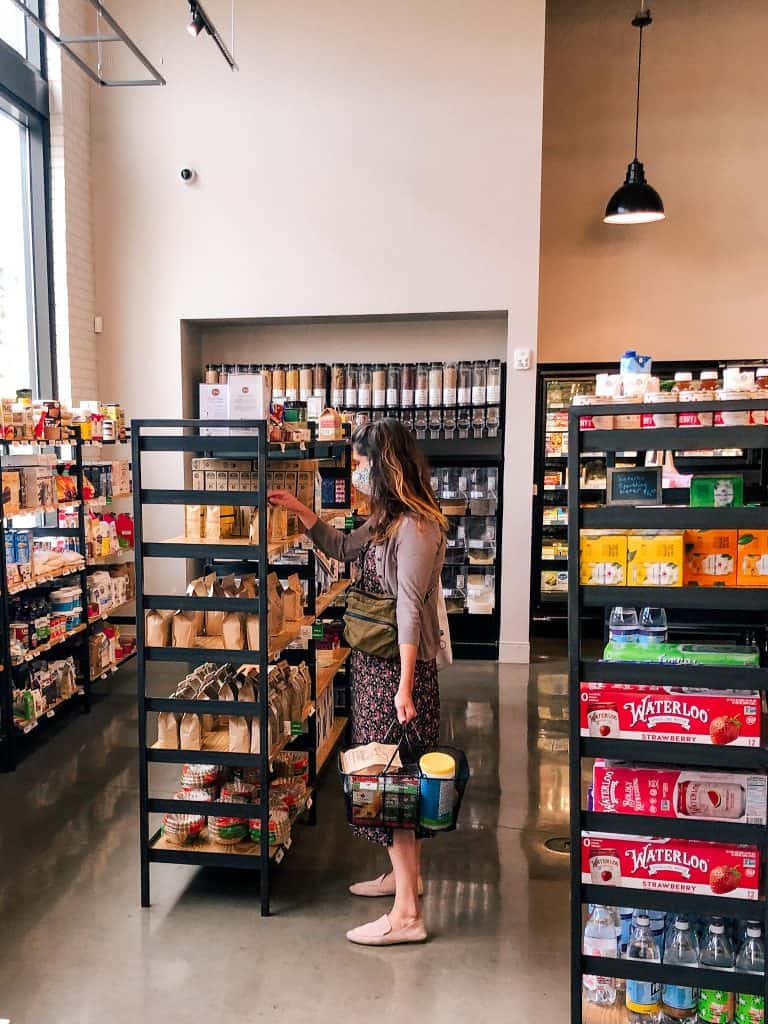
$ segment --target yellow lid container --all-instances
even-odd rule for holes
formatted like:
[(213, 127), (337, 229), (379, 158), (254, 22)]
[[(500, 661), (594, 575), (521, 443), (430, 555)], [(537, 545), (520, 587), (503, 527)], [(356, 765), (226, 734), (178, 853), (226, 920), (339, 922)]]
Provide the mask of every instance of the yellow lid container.
[(454, 778), (456, 771), (456, 766), (454, 758), (447, 754), (439, 752), (432, 752), (424, 755), (420, 758), (420, 767), (423, 774), (430, 778)]

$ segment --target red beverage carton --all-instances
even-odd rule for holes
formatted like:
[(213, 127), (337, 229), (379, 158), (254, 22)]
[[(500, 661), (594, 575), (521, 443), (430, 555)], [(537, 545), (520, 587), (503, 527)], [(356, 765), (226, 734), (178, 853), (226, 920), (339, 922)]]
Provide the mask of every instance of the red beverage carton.
[(581, 682), (580, 727), (582, 736), (601, 738), (662, 741), (702, 744), (759, 747), (761, 740), (761, 699), (758, 691), (740, 691), (732, 693), (669, 687), (606, 683)]
[(690, 818), (737, 822), (747, 824), (765, 824), (768, 798), (768, 781), (764, 775), (681, 769), (672, 767), (636, 766), (622, 762), (597, 759), (593, 771), (593, 809), (600, 812), (646, 815), (671, 818)]
[(585, 832), (582, 836), (582, 882), (586, 884), (608, 885), (632, 889), (664, 891), (757, 900), (759, 887), (759, 851), (755, 846), (729, 845), (670, 838), (652, 838), (637, 836), (622, 836)]

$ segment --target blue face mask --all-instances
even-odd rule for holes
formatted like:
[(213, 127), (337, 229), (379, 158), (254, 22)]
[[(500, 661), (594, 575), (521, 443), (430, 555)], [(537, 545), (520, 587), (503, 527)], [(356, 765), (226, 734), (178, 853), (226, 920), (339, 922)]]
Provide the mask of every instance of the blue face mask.
[(354, 469), (351, 475), (351, 480), (352, 484), (357, 490), (366, 495), (371, 495), (370, 466)]

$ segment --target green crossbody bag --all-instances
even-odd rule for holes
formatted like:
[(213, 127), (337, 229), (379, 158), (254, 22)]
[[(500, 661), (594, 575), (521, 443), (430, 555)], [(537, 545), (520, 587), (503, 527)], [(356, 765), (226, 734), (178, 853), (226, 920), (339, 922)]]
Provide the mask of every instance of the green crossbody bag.
[(396, 617), (396, 599), (392, 595), (371, 593), (358, 588), (350, 588), (347, 594), (347, 604), (344, 620), (345, 625), (344, 636), (350, 647), (384, 659), (393, 659), (399, 656), (398, 635)]

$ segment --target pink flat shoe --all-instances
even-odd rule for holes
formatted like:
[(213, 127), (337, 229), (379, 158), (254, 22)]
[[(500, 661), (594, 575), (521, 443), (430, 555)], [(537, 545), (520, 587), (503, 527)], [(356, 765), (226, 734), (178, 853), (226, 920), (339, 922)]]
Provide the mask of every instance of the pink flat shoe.
[(361, 945), (378, 947), (412, 943), (421, 943), (426, 942), (428, 935), (422, 918), (412, 924), (398, 929), (393, 929), (388, 916), (384, 915), (376, 921), (360, 926), (348, 932), (346, 937), (350, 942)]
[[(373, 880), (356, 883), (349, 886), (349, 892), (353, 895), (361, 897), (372, 898), (383, 897), (387, 896), (391, 897), (395, 895), (395, 887), (394, 878), (384, 874)], [(422, 879), (418, 880), (418, 895), (422, 896), (424, 891)]]

